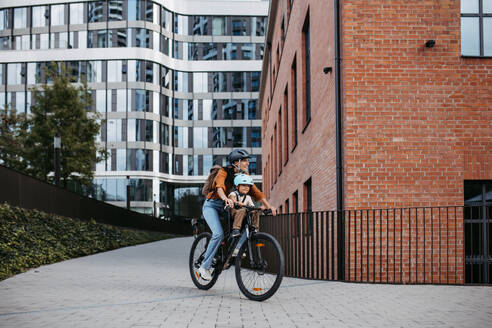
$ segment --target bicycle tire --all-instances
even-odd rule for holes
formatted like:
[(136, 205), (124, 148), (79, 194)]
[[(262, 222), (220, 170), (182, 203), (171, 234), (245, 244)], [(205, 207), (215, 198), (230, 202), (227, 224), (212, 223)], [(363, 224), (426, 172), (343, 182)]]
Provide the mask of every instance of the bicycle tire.
[[(189, 258), (189, 267), (190, 273), (192, 280), (196, 287), (202, 290), (207, 290), (213, 287), (217, 280), (220, 273), (216, 270), (213, 271), (211, 280), (207, 281), (201, 278), (198, 273), (198, 267), (195, 266), (195, 261), (201, 257), (207, 248), (209, 242), (211, 238), (211, 234), (207, 232), (203, 232), (197, 236), (193, 243), (191, 247)], [(205, 245), (198, 250), (202, 254), (194, 254), (197, 250), (197, 246), (201, 243), (203, 244), (203, 240), (205, 237)]]
[[(263, 301), (274, 295), (280, 286), (284, 275), (284, 255), (279, 243), (274, 237), (266, 233), (259, 232), (252, 235), (250, 241), (252, 245), (263, 245), (266, 243), (261, 243), (261, 240), (271, 243), (273, 249), (266, 250), (264, 255), (269, 257), (269, 259), (272, 263), (269, 269), (273, 270), (273, 274), (267, 273), (270, 275), (275, 276), (275, 280), (269, 289), (263, 294), (259, 293), (263, 288), (251, 288), (251, 286), (245, 286), (241, 272), (242, 271), (249, 270), (250, 275), (252, 270), (254, 275), (265, 275), (265, 270), (261, 273), (262, 270), (257, 270), (245, 267), (250, 263), (250, 258), (248, 248), (248, 240), (241, 247), (235, 261), (235, 270), (236, 280), (240, 290), (249, 299), (256, 301)], [(255, 264), (258, 264), (258, 259), (254, 256), (255, 250), (253, 250), (253, 256)], [(247, 279), (248, 285), (251, 281), (251, 279)], [(261, 253), (261, 251), (257, 250), (255, 251)], [(246, 253), (246, 257), (242, 255)], [(264, 261), (268, 262), (265, 258)]]

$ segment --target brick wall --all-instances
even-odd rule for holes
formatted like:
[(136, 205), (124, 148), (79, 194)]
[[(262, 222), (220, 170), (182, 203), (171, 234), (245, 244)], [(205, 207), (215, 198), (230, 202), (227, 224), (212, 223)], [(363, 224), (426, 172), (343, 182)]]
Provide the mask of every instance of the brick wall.
[[(293, 204), (293, 193), (298, 190), (299, 200), (299, 210), (305, 210), (303, 206), (305, 197), (302, 185), (311, 177), (313, 194), (312, 204), (313, 210), (333, 209), (336, 205), (335, 138), (334, 83), (333, 75), (323, 73), (323, 66), (333, 66), (333, 9), (331, 1), (294, 1), (294, 7), (289, 16), (288, 0), (277, 1), (279, 7), (275, 20), (275, 28), (272, 40), (272, 70), (276, 72), (273, 78), (273, 98), (270, 103), (270, 67), (265, 72), (264, 95), (261, 103), (263, 122), (263, 153), (272, 155), (263, 156), (263, 187), (270, 202), (277, 207), (284, 204), (288, 198), (291, 211)], [(311, 67), (311, 120), (306, 127), (303, 113), (305, 94), (305, 64), (303, 56), (303, 47), (302, 28), (309, 8), (310, 19)], [(297, 72), (297, 146), (294, 141), (294, 94), (292, 68), (294, 61)], [(285, 25), (285, 41), (282, 43), (282, 19)], [(279, 58), (280, 66), (276, 64), (276, 51), (279, 47)], [(275, 126), (281, 127), (281, 138), (278, 131), (275, 137)], [(286, 111), (288, 115), (288, 124), (284, 124)], [(282, 161), (278, 159), (282, 147)], [(283, 115), (278, 115), (280, 108)]]
[[(460, 1), (453, 0), (433, 1), (384, 1), (352, 0), (342, 2), (342, 72), (344, 207), (350, 209), (463, 205), (463, 181), (469, 179), (492, 180), (492, 58), (465, 58), (461, 56)], [(271, 42), (272, 46), (273, 96), (270, 101), (269, 74), (262, 85), (263, 135), (264, 185), (269, 201), (277, 207), (289, 199), (292, 207), (292, 193), (299, 191), (299, 211), (305, 210), (303, 183), (312, 177), (313, 211), (336, 209), (336, 199), (334, 74), (323, 74), (323, 66), (334, 66), (333, 25), (333, 1), (296, 1), (289, 19), (287, 1), (272, 2), (278, 6)], [(459, 210), (452, 220), (437, 215), (404, 219), (394, 218), (396, 234), (383, 240), (388, 246), (400, 247), (400, 269), (389, 264), (383, 270), (393, 270), (394, 282), (437, 282), (464, 283), (463, 227), (462, 214)], [(369, 261), (377, 262), (378, 257), (371, 257), (371, 235), (380, 235), (389, 226), (375, 222), (367, 227), (367, 217), (355, 218), (345, 238), (353, 248), (347, 248), (347, 279), (364, 281), (362, 274), (370, 276), (370, 265), (363, 265), (361, 274), (354, 271), (357, 256), (366, 255)], [(276, 160), (280, 146), (273, 127), (280, 127), (278, 112), (285, 102), (284, 91), (287, 86), (289, 108), (293, 109), (292, 66), (295, 57), (297, 72), (298, 108), (298, 142), (294, 148), (293, 118), (289, 109), (289, 159), (283, 158), (281, 174)], [(311, 35), (311, 120), (306, 127), (303, 114), (305, 106), (305, 69), (303, 51), (302, 26), (309, 11)], [(281, 47), (281, 19), (286, 21), (286, 40)], [(425, 42), (431, 39), (436, 41), (434, 48), (425, 48)], [(275, 58), (277, 46), (279, 50), (279, 66)]]
[[(460, 2), (455, 0), (441, 1), (360, 1), (343, 1), (343, 71), (345, 202), (346, 208), (375, 208), (416, 206), (463, 205), (463, 180), (468, 179), (492, 179), (490, 156), (492, 148), (492, 59), (461, 58)], [(431, 39), (436, 41), (434, 48), (425, 48), (425, 42)]]

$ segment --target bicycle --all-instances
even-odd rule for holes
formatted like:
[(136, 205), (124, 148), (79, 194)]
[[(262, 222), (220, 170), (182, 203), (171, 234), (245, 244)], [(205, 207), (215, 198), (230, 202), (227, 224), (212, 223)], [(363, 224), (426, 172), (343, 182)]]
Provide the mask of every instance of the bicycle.
[[(242, 206), (246, 211), (246, 216), (241, 229), (240, 237), (230, 237), (230, 212), (226, 210), (228, 225), (227, 234), (218, 249), (212, 262), (212, 278), (209, 282), (201, 278), (198, 271), (211, 237), (210, 232), (203, 232), (196, 236), (191, 248), (189, 258), (189, 264), (190, 274), (193, 282), (200, 290), (207, 290), (213, 287), (222, 271), (230, 268), (233, 263), (235, 267), (235, 275), (238, 286), (241, 291), (247, 298), (257, 301), (263, 301), (273, 296), (280, 286), (284, 273), (284, 257), (283, 252), (277, 240), (269, 234), (255, 231), (252, 225), (250, 213), (261, 209), (256, 207)], [(233, 261), (233, 255), (237, 245), (244, 233), (247, 238), (240, 247)], [(269, 214), (267, 209), (263, 214)]]

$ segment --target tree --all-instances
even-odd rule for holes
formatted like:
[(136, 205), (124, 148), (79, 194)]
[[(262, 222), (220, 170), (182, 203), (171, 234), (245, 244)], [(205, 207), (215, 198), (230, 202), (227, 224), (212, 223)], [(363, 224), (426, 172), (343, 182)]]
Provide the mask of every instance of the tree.
[(27, 122), (25, 114), (21, 113), (17, 113), (15, 109), (10, 109), (6, 107), (0, 111), (0, 164), (21, 171), (25, 171), (27, 164), (24, 159), (26, 148), (25, 150), (25, 145), (27, 130)]
[(28, 121), (30, 131), (26, 138), (26, 150), (25, 157), (28, 163), (28, 173), (38, 178), (46, 180), (49, 174), (54, 171), (54, 137), (57, 132), (61, 138), (61, 161), (60, 178), (66, 188), (69, 180), (85, 185), (90, 185), (93, 178), (93, 169), (96, 163), (104, 159), (105, 151), (101, 157), (97, 155), (96, 137), (100, 128), (97, 115), (88, 115), (87, 110), (91, 107), (92, 102), (86, 82), (79, 86), (72, 85), (70, 76), (64, 68), (53, 63), (44, 70), (49, 83), (44, 83), (38, 88), (32, 90), (33, 102), (31, 109), (32, 114)]

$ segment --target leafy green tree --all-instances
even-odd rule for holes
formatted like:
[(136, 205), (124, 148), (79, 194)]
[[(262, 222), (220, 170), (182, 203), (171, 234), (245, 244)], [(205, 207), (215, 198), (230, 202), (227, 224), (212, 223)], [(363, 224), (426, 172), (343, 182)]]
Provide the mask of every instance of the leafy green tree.
[(24, 159), (25, 153), (26, 152), (25, 145), (27, 130), (27, 123), (25, 113), (17, 113), (15, 109), (11, 109), (6, 107), (0, 111), (0, 164), (21, 171), (25, 171), (27, 165)]
[(49, 172), (54, 172), (54, 136), (58, 133), (61, 138), (61, 160), (60, 179), (66, 188), (68, 181), (74, 181), (84, 185), (90, 185), (93, 178), (93, 170), (97, 162), (104, 159), (105, 153), (98, 157), (96, 138), (100, 129), (97, 114), (89, 115), (87, 110), (93, 105), (86, 82), (78, 86), (72, 84), (70, 75), (64, 68), (52, 63), (45, 71), (48, 83), (44, 83), (38, 88), (32, 90), (33, 102), (31, 109), (32, 114), (28, 121), (30, 130), (26, 138), (26, 152), (25, 157), (29, 164), (28, 171), (31, 175), (41, 179), (48, 179)]

